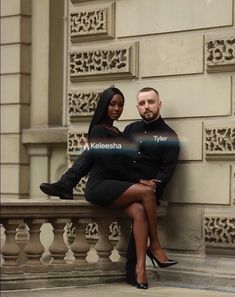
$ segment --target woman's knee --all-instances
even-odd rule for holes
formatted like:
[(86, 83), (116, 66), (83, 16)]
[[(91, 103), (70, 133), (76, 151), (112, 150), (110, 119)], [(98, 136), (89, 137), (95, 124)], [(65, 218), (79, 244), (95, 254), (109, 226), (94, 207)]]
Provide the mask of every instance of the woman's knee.
[(141, 203), (133, 203), (132, 205), (132, 209), (133, 217), (134, 219), (143, 220), (143, 221), (146, 220), (146, 215), (144, 207)]

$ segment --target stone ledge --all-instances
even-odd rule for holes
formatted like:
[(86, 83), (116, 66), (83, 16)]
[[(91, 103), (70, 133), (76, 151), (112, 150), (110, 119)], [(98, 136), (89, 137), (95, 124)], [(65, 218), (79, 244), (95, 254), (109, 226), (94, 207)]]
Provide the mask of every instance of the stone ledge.
[(21, 289), (46, 288), (76, 286), (76, 287), (90, 285), (106, 283), (117, 282), (123, 282), (125, 278), (125, 273), (123, 269), (116, 269), (118, 270), (100, 271), (96, 270), (90, 271), (64, 272), (37, 273), (14, 274), (10, 275), (2, 274), (1, 279), (1, 286), (2, 290), (17, 290)]
[(46, 143), (44, 144), (53, 143), (66, 143), (67, 141), (67, 134), (68, 128), (66, 127), (54, 127), (52, 128), (46, 127), (44, 128), (38, 128), (24, 129), (22, 132), (22, 143), (25, 144), (39, 144)]
[[(227, 257), (208, 255), (199, 255), (183, 253), (172, 253), (168, 252), (168, 256), (178, 261), (178, 264), (169, 268), (161, 269), (157, 269), (157, 274), (161, 281), (176, 281), (185, 284), (196, 284), (210, 288), (223, 287), (235, 287), (235, 264), (234, 257)], [(156, 274), (156, 270), (151, 269), (149, 266), (151, 274)]]
[[(97, 206), (93, 205), (86, 201), (70, 200), (69, 201), (57, 199), (40, 200), (36, 201), (29, 199), (24, 201), (20, 200), (4, 201), (1, 202), (1, 219), (11, 219), (44, 218), (73, 218), (80, 217), (78, 218), (86, 217), (84, 218), (91, 217), (95, 218), (98, 217), (125, 217), (125, 215), (120, 212), (120, 210), (113, 209), (109, 209)], [(165, 215), (166, 209), (165, 205), (157, 208), (157, 214), (159, 217)]]

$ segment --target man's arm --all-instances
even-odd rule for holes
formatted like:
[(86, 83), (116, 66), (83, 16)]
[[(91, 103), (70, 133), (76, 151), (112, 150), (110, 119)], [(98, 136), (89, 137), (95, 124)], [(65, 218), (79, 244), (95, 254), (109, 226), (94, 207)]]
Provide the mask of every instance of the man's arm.
[(161, 159), (161, 165), (155, 177), (155, 179), (160, 181), (157, 183), (157, 187), (156, 189), (160, 196), (161, 196), (163, 190), (171, 178), (175, 170), (178, 158), (179, 152), (179, 141), (177, 136), (175, 135), (171, 141), (165, 146)]

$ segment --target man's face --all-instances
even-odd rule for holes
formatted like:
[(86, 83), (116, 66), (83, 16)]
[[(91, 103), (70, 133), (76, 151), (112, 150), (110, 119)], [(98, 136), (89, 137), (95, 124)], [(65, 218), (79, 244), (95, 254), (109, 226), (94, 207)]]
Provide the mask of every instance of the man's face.
[(160, 114), (161, 102), (159, 97), (153, 90), (145, 92), (140, 92), (137, 97), (137, 108), (141, 117), (147, 122), (149, 122), (159, 118)]

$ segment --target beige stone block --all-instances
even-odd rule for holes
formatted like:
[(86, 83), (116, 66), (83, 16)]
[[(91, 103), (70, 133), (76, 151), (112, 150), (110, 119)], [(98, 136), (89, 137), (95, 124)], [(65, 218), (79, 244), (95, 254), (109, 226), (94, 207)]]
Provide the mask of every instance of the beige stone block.
[(32, 14), (31, 13), (31, 1), (33, 0), (1, 0), (1, 16), (9, 16), (21, 14), (28, 15)]
[(208, 77), (176, 79), (147, 80), (140, 82), (119, 82), (114, 85), (123, 91), (126, 98), (124, 110), (121, 118), (122, 120), (139, 119), (139, 115), (137, 109), (133, 107), (136, 105), (136, 96), (138, 91), (142, 88), (148, 86), (154, 87), (160, 92), (160, 96), (163, 104), (161, 112), (163, 117), (168, 118), (196, 117), (203, 116), (220, 116), (231, 115), (231, 76), (216, 76), (212, 77)]
[(30, 66), (31, 68), (30, 61), (30, 46), (28, 45), (12, 44), (8, 45), (2, 45), (1, 48), (1, 57), (2, 61), (1, 66), (1, 72), (2, 74), (19, 73), (30, 73)]
[(1, 135), (1, 163), (28, 163), (28, 157), (27, 153), (26, 148), (25, 146), (21, 144), (21, 135), (17, 134), (4, 134), (6, 135)]
[[(176, 207), (168, 206), (166, 216), (159, 220), (159, 224), (160, 240), (163, 247), (166, 248), (180, 250), (184, 250), (197, 251), (201, 249), (202, 243), (202, 230), (201, 226), (202, 220), (202, 212), (201, 208), (196, 206), (192, 207)], [(174, 228), (171, 227), (174, 226)]]
[(146, 1), (138, 0), (117, 0), (116, 27), (117, 37), (134, 36), (159, 33), (180, 31), (193, 30), (203, 28), (207, 28), (225, 26), (233, 25), (233, 0), (215, 0), (211, 1), (199, 0), (195, 2), (194, 0), (179, 0), (175, 1), (169, 0), (150, 0)]
[(158, 37), (151, 39), (142, 40), (140, 43), (140, 77), (149, 77), (171, 75), (185, 74), (196, 73), (203, 73), (203, 35), (192, 35), (190, 36), (177, 36), (169, 38), (162, 37)]
[(7, 194), (16, 194), (18, 193), (23, 194), (27, 194), (29, 190), (29, 167), (26, 165), (16, 165), (5, 164), (1, 165), (1, 192)]
[(27, 128), (29, 123), (29, 105), (21, 105), (16, 104), (12, 105), (1, 105), (1, 132), (4, 133), (20, 133), (22, 128)]
[(175, 130), (179, 138), (180, 142), (180, 149), (179, 160), (189, 161), (190, 160), (202, 160), (203, 155), (202, 146), (202, 137), (203, 139), (202, 132), (202, 121), (182, 120), (181, 121), (167, 120), (166, 122)]
[(6, 18), (2, 18), (1, 21), (1, 44), (19, 43), (21, 42), (25, 43), (29, 43), (31, 39), (31, 18), (27, 17), (23, 17), (18, 15), (12, 17)]
[(216, 162), (210, 163), (206, 162), (203, 163), (177, 164), (176, 170), (172, 179), (167, 187), (167, 190), (165, 194), (166, 199), (171, 202), (178, 203), (215, 204), (228, 205), (230, 204), (231, 186), (231, 169), (229, 164), (222, 162)]
[(1, 75), (1, 100), (2, 104), (15, 103), (29, 103), (30, 99), (30, 76), (28, 75), (14, 74), (16, 75)]

